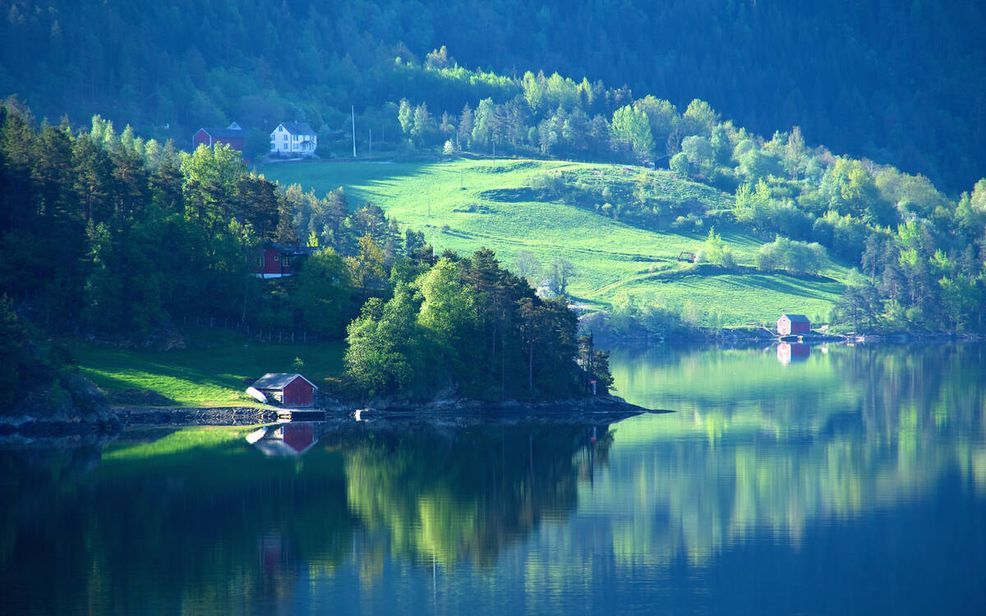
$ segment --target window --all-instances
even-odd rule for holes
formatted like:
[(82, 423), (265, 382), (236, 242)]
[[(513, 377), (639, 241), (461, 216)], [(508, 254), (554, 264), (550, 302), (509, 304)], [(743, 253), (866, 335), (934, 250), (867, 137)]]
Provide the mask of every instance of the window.
[(256, 258), (256, 263), (257, 267), (262, 268), (264, 265), (264, 256), (259, 254)]

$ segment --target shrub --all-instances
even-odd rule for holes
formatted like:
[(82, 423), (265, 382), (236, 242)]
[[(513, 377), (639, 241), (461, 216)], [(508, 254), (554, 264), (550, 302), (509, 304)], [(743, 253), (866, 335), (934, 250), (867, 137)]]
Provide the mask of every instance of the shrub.
[(820, 244), (795, 241), (778, 235), (773, 242), (762, 246), (757, 256), (757, 267), (762, 271), (781, 270), (802, 274), (817, 274), (828, 262), (827, 252)]

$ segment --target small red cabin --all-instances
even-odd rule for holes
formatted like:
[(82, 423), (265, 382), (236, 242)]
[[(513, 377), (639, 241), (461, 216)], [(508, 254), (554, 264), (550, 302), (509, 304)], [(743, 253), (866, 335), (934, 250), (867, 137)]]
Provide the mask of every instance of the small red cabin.
[(267, 279), (286, 277), (297, 273), (299, 261), (309, 253), (302, 250), (291, 249), (274, 243), (268, 243), (256, 251), (254, 270), (257, 277)]
[(797, 335), (803, 335), (810, 334), (811, 330), (811, 325), (810, 321), (805, 315), (797, 314), (784, 314), (777, 320), (777, 331), (780, 336)]
[(294, 373), (268, 373), (256, 381), (252, 387), (262, 392), (266, 396), (285, 406), (298, 407), (311, 406), (314, 402), (317, 386), (300, 374)]
[(225, 128), (200, 128), (193, 136), (193, 149), (201, 145), (209, 147), (219, 144), (225, 144), (243, 153), (246, 145), (246, 132), (235, 121)]

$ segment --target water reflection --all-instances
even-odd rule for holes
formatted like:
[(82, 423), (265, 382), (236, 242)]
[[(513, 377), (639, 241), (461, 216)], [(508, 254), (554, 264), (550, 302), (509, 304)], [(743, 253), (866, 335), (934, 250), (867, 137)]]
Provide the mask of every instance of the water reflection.
[(810, 345), (803, 343), (796, 343), (780, 342), (777, 346), (777, 358), (780, 363), (784, 365), (806, 361), (811, 356), (811, 349)]
[(310, 450), (316, 443), (320, 435), (319, 423), (311, 422), (290, 422), (261, 427), (247, 435), (245, 440), (267, 456), (289, 456), (298, 457)]
[[(530, 611), (605, 612), (614, 605), (649, 613), (659, 604), (671, 611), (708, 611), (724, 604), (739, 611), (804, 611), (800, 600), (828, 601), (832, 611), (849, 611), (972, 612), (986, 600), (986, 385), (983, 347), (959, 346), (906, 349), (831, 346), (803, 357), (796, 369), (778, 363), (778, 349), (626, 352), (614, 354), (612, 364), (620, 394), (649, 407), (678, 409), (676, 414), (639, 416), (611, 426), (534, 423), (459, 426), (449, 421), (420, 424), (279, 424), (258, 430), (215, 428), (132, 434), (107, 447), (0, 450), (0, 589), (3, 613), (137, 612), (292, 612), (324, 609), (396, 612)], [(820, 572), (844, 571), (837, 585), (821, 583)]]
[[(806, 524), (813, 520), (848, 520), (881, 508), (894, 508), (927, 498), (950, 472), (971, 478), (980, 498), (986, 496), (980, 465), (986, 446), (983, 411), (986, 406), (986, 365), (981, 347), (932, 347), (909, 350), (835, 347), (806, 358), (796, 380), (758, 351), (721, 350), (686, 353), (621, 354), (615, 359), (617, 381), (623, 394), (644, 404), (677, 407), (679, 412), (663, 421), (656, 417), (637, 417), (617, 425), (614, 437), (627, 469), (647, 477), (648, 490), (630, 493), (635, 511), (646, 512), (615, 531), (625, 535), (617, 554), (627, 562), (666, 561), (682, 551), (692, 563), (704, 563), (723, 549), (757, 535), (780, 537), (795, 544), (801, 541)], [(630, 477), (615, 477), (596, 505), (603, 510)], [(667, 524), (655, 528), (647, 521), (653, 516), (667, 518)]]
[[(520, 541), (545, 519), (564, 519), (577, 509), (577, 482), (605, 463), (611, 440), (606, 426), (521, 425), (459, 430), (426, 426), (326, 431), (319, 423), (288, 423), (258, 429), (192, 429), (148, 435), (100, 451), (77, 452), (2, 452), (4, 471), (17, 482), (4, 486), (13, 508), (5, 512), (1, 547), (4, 597), (17, 587), (28, 606), (46, 612), (71, 613), (83, 604), (108, 612), (155, 611), (240, 611), (250, 600), (249, 611), (292, 594), (298, 581), (334, 574), (343, 563), (356, 568), (365, 584), (383, 576), (388, 561), (428, 562), (451, 568), (461, 561), (489, 567), (503, 549)], [(60, 555), (62, 593), (43, 593), (55, 554)]]

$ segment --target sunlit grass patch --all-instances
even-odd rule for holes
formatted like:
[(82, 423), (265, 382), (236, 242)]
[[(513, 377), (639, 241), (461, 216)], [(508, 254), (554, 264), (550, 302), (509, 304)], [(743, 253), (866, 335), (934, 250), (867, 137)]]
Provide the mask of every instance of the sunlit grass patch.
[(73, 344), (71, 350), (80, 367), (80, 371), (108, 394), (112, 403), (157, 406), (210, 407), (257, 404), (243, 392), (250, 383), (267, 372), (292, 372), (295, 358), (302, 358), (305, 376), (321, 387), (329, 377), (341, 374), (343, 343), (297, 344), (261, 344), (224, 332), (202, 332), (188, 338), (193, 342), (188, 348), (168, 350), (124, 349), (84, 343)]
[(268, 165), (260, 169), (270, 178), (285, 184), (297, 183), (320, 194), (344, 186), (352, 206), (371, 200), (407, 226), (423, 231), (438, 253), (449, 248), (466, 254), (484, 246), (494, 249), (503, 263), (512, 268), (521, 252), (531, 252), (544, 266), (561, 257), (572, 262), (577, 270), (568, 291), (580, 301), (603, 307), (623, 292), (636, 296), (639, 304), (654, 304), (680, 310), (687, 302), (699, 307), (704, 323), (731, 326), (774, 320), (781, 310), (825, 317), (839, 296), (848, 270), (836, 264), (824, 273), (826, 278), (806, 278), (750, 272), (763, 241), (740, 228), (718, 229), (743, 271), (709, 276), (706, 272), (662, 281), (652, 274), (684, 270), (679, 253), (701, 251), (708, 229), (682, 228), (647, 228), (601, 215), (584, 206), (559, 201), (538, 201), (529, 187), (531, 179), (546, 174), (563, 174), (583, 178), (591, 185), (612, 185), (615, 201), (638, 174), (652, 174), (664, 200), (687, 202), (700, 201), (713, 208), (729, 208), (732, 197), (666, 172), (654, 172), (640, 167), (559, 161), (499, 160), (495, 169), (491, 160), (463, 160), (387, 163), (371, 162), (314, 162)]

